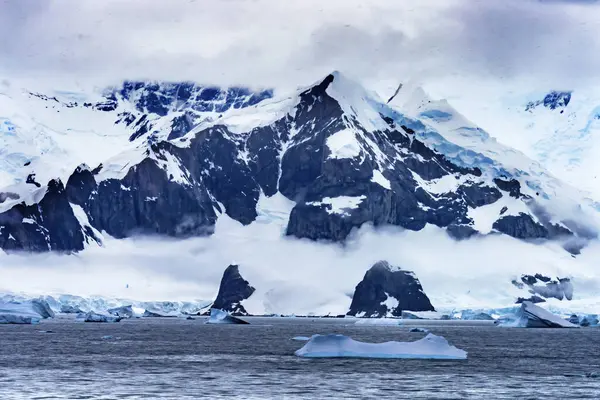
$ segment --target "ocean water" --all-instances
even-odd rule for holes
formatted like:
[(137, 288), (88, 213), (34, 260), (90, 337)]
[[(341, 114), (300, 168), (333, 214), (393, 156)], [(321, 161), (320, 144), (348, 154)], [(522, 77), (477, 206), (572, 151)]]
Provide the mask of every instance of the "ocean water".
[[(600, 328), (571, 330), (549, 329), (510, 329), (477, 322), (462, 323), (426, 321), (411, 321), (410, 326), (375, 326), (355, 325), (351, 320), (299, 318), (248, 318), (252, 325), (204, 325), (204, 317), (192, 321), (181, 319), (134, 319), (115, 324), (86, 324), (64, 319), (45, 321), (38, 326), (0, 325), (0, 399), (337, 399), (371, 398), (411, 399), (600, 399)], [(363, 341), (380, 342), (389, 340), (408, 341), (422, 338), (424, 333), (410, 333), (409, 328), (416, 326), (426, 327), (433, 333), (447, 338), (451, 344), (468, 351), (468, 361), (337, 359), (300, 359), (292, 353), (304, 344), (290, 339), (295, 336), (309, 336), (316, 333), (341, 333)]]

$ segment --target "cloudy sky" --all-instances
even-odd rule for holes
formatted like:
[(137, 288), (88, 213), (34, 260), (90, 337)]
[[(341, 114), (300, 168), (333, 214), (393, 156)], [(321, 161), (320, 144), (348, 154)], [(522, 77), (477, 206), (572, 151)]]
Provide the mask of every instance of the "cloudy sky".
[(415, 1), (377, 0), (218, 0), (113, 0), (91, 1), (69, 0), (0, 0), (0, 73), (4, 78), (19, 77), (42, 80), (67, 79), (105, 83), (127, 78), (190, 79), (203, 82), (283, 87), (306, 84), (335, 69), (368, 82), (391, 82), (414, 79), (429, 82), (445, 82), (462, 78), (525, 81), (533, 85), (574, 86), (597, 80), (600, 66), (600, 3), (588, 0), (423, 0)]

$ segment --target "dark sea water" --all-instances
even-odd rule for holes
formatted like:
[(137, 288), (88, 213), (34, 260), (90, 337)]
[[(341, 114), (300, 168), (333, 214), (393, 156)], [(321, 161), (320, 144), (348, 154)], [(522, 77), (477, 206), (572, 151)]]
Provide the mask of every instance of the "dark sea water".
[[(411, 327), (374, 326), (354, 325), (353, 321), (329, 319), (306, 319), (250, 318), (252, 325), (205, 325), (203, 318), (192, 321), (181, 319), (143, 319), (127, 320), (117, 324), (85, 324), (63, 319), (46, 321), (36, 326), (0, 325), (0, 399), (318, 399), (346, 398), (439, 399), (600, 399), (600, 328), (571, 330), (549, 329), (508, 329), (480, 323), (411, 322)], [(424, 337), (423, 333), (408, 333), (412, 326), (428, 327), (432, 333), (446, 337), (451, 344), (468, 351), (468, 361), (334, 359), (301, 359), (292, 354), (304, 343), (289, 340), (296, 335), (309, 336), (316, 333), (341, 333), (363, 341), (380, 342), (389, 340), (410, 341)], [(40, 333), (49, 329), (54, 333)], [(110, 334), (113, 339), (102, 339)]]

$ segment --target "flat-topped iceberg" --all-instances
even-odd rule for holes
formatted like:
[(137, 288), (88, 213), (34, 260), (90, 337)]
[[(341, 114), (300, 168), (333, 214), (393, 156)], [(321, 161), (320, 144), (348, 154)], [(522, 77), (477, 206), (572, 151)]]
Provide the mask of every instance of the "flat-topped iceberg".
[(524, 301), (512, 320), (508, 320), (500, 324), (500, 326), (505, 327), (538, 328), (578, 328), (579, 326), (572, 323), (536, 305), (529, 301)]
[(217, 309), (211, 308), (210, 312), (210, 316), (206, 323), (209, 324), (249, 324), (248, 322), (236, 317), (232, 316), (225, 311)]
[(295, 352), (296, 356), (311, 358), (336, 358), (340, 357), (394, 359), (450, 359), (461, 360), (467, 358), (467, 352), (450, 345), (444, 337), (434, 335), (430, 333), (422, 339), (412, 342), (397, 342), (393, 341), (381, 343), (369, 343), (361, 342), (340, 334), (315, 335), (300, 349)]
[(14, 301), (4, 302), (0, 302), (0, 324), (33, 324), (37, 323), (42, 319), (49, 318), (53, 318), (55, 315), (46, 301), (39, 299), (34, 299), (20, 302)]
[(142, 317), (147, 318), (160, 318), (177, 317), (178, 315), (174, 313), (164, 313), (156, 311), (145, 310), (143, 314), (142, 313)]

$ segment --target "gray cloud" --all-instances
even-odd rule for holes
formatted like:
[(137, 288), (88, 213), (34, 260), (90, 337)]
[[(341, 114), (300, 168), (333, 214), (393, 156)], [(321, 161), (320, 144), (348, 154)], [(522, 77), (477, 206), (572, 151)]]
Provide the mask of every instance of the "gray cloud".
[(284, 2), (272, 0), (230, 0), (206, 3), (201, 1), (111, 0), (101, 2), (61, 1), (5, 0), (0, 3), (0, 36), (10, 39), (0, 41), (0, 73), (8, 77), (33, 76), (40, 80), (61, 78), (110, 83), (127, 78), (186, 79), (215, 83), (241, 83), (262, 86), (285, 86), (305, 84), (334, 69), (338, 69), (365, 80), (443, 79), (458, 75), (507, 79), (531, 79), (551, 86), (584, 84), (597, 79), (600, 70), (599, 7), (595, 1), (508, 0), (500, 2), (471, 0), (425, 1), (414, 4), (389, 0), (347, 0)]

